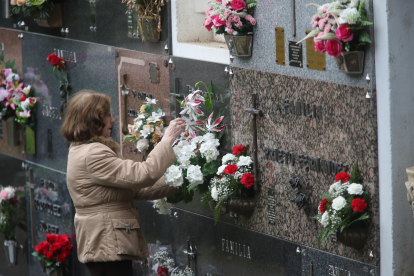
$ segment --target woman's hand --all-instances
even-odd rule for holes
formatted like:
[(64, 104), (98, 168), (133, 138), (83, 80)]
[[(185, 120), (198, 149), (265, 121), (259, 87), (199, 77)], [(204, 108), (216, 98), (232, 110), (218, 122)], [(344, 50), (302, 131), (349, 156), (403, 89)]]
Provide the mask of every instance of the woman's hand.
[(166, 130), (164, 136), (163, 136), (161, 141), (165, 141), (171, 144), (172, 145), (177, 138), (181, 135), (181, 133), (185, 131), (185, 120), (180, 118), (178, 118), (170, 122), (170, 124)]

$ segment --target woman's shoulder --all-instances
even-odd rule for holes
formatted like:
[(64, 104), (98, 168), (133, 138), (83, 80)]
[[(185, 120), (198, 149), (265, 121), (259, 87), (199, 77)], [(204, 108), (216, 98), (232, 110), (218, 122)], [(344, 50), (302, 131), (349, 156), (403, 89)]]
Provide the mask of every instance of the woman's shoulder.
[(113, 138), (99, 137), (94, 137), (88, 141), (72, 143), (70, 150), (70, 152), (81, 152), (85, 151), (88, 153), (96, 152), (100, 152), (102, 151), (111, 153), (115, 155), (117, 155), (117, 153), (119, 149), (119, 144), (112, 139)]

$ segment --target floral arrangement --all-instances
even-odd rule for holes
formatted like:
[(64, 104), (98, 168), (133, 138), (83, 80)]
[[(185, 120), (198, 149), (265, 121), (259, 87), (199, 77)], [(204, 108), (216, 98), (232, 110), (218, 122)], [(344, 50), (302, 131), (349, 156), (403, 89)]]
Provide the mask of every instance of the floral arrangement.
[(166, 4), (163, 2), (168, 2), (169, 0), (135, 0), (122, 0), (122, 3), (126, 3), (128, 8), (127, 13), (133, 14), (136, 10), (137, 11), (139, 16), (142, 17), (149, 17), (157, 19), (158, 25), (158, 32), (162, 32), (161, 25), (161, 17), (159, 14), (161, 10), (161, 6), (163, 6)]
[(47, 59), (52, 67), (49, 69), (54, 72), (55, 79), (59, 82), (60, 86), (60, 90), (67, 90), (67, 89), (69, 85), (67, 73), (63, 70), (66, 68), (66, 63), (64, 59), (60, 57), (58, 57), (55, 53), (51, 53), (53, 54), (48, 55)]
[[(16, 116), (15, 121), (23, 125), (27, 125), (34, 129), (35, 127), (34, 113), (37, 100), (33, 95), (33, 92), (30, 85), (24, 87), (23, 83), (14, 66), (15, 61), (6, 61), (4, 70), (0, 65), (0, 104), (1, 110), (0, 119), (6, 120), (8, 117)], [(0, 61), (4, 62), (4, 52), (0, 56)]]
[(357, 166), (355, 164), (350, 176), (347, 172), (342, 172), (335, 175), (335, 183), (330, 186), (329, 193), (322, 194), (323, 199), (319, 206), (318, 214), (316, 217), (323, 226), (324, 227), (319, 234), (317, 239), (320, 244), (327, 239), (331, 234), (337, 231), (341, 232), (348, 227), (366, 227), (369, 222), (371, 209), (370, 206), (370, 194), (363, 190), (363, 186), (360, 184), (360, 177)]
[(150, 152), (160, 141), (165, 131), (165, 114), (160, 106), (154, 110), (154, 105), (157, 100), (155, 99), (146, 98), (146, 102), (140, 108), (140, 114), (134, 120), (134, 125), (128, 125), (128, 130), (131, 135), (127, 135), (123, 137), (124, 142), (126, 140), (131, 142), (135, 144), (139, 152), (146, 154)]
[(154, 203), (153, 208), (156, 209), (158, 214), (167, 215), (169, 214), (170, 208), (168, 204), (167, 203), (167, 199), (165, 198), (161, 199), (155, 200), (152, 202)]
[(218, 169), (215, 177), (211, 179), (208, 193), (204, 196), (203, 201), (208, 202), (214, 202), (216, 205), (214, 218), (216, 223), (220, 215), (222, 205), (233, 196), (240, 197), (254, 197), (254, 176), (252, 172), (252, 166), (253, 162), (249, 155), (249, 151), (247, 147), (240, 145), (236, 145), (233, 149), (233, 154), (229, 153), (223, 156), (222, 160), (222, 164)]
[(257, 4), (256, 0), (210, 0), (208, 3), (209, 7), (206, 11), (206, 17), (203, 24), (209, 32), (214, 28), (216, 34), (241, 35), (245, 35), (253, 31), (253, 26), (256, 25), (256, 19), (252, 17), (254, 9)]
[(317, 8), (317, 12), (313, 17), (311, 23), (314, 30), (298, 43), (310, 38), (314, 38), (315, 51), (318, 51), (322, 53), (326, 51), (330, 56), (339, 57), (342, 51), (355, 51), (364, 47), (367, 43), (371, 43), (371, 41), (368, 33), (364, 31), (365, 27), (374, 24), (367, 18), (367, 14), (364, 5), (366, 0), (363, 0), (359, 5), (359, 0), (336, 0), (336, 1), (322, 5), (310, 4), (307, 6), (313, 6)]
[[(183, 110), (179, 113), (188, 117), (182, 116), (186, 121), (186, 130), (179, 141), (173, 149), (178, 160), (173, 165), (169, 167), (164, 175), (167, 184), (174, 187), (180, 188), (181, 192), (167, 198), (168, 203), (175, 203), (182, 202), (187, 203), (192, 201), (195, 190), (202, 194), (208, 192), (208, 184), (210, 180), (215, 174), (220, 164), (220, 151), (219, 153), (220, 140), (223, 136), (218, 137), (220, 133), (226, 126), (220, 124), (225, 116), (219, 116), (213, 120), (213, 109), (211, 88), (211, 84), (206, 96), (202, 96), (201, 91), (198, 90), (188, 95), (181, 103)], [(202, 110), (207, 110), (210, 114), (207, 118)]]
[(49, 17), (49, 13), (53, 10), (54, 4), (49, 0), (10, 0), (11, 9), (11, 13), (18, 13), (21, 11), (23, 12), (25, 16), (29, 16), (36, 19), (43, 19)]
[(38, 261), (45, 261), (46, 267), (51, 268), (59, 267), (66, 264), (66, 259), (71, 253), (72, 245), (67, 235), (62, 235), (46, 234), (47, 241), (43, 241), (39, 243), (39, 244), (35, 246), (35, 251), (31, 254), (36, 257)]
[(16, 189), (10, 186), (9, 187), (1, 188), (0, 191), (0, 232), (4, 234), (5, 240), (13, 240), (15, 237), (15, 229), (20, 218), (16, 215), (17, 213), (21, 197), (25, 196), (24, 195), (24, 188), (20, 187)]
[(164, 250), (159, 250), (161, 251), (157, 251), (154, 255), (154, 260), (158, 265), (157, 272), (157, 276), (168, 276), (169, 272), (170, 269), (171, 271), (174, 267), (175, 263), (173, 259), (169, 257), (168, 256), (168, 252)]
[(194, 276), (194, 273), (188, 266), (184, 269), (186, 270), (179, 270), (181, 269), (175, 270), (171, 273), (171, 276)]

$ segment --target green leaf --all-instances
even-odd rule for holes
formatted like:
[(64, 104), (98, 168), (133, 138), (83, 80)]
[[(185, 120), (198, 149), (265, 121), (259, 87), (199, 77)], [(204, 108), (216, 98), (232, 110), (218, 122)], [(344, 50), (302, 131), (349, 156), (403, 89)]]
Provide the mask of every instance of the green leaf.
[(361, 42), (372, 43), (370, 39), (369, 34), (366, 32), (362, 32), (359, 38), (359, 42)]
[(13, 73), (17, 74), (17, 69), (13, 68), (12, 71)]
[(360, 25), (361, 26), (366, 26), (371, 25), (374, 23), (368, 20), (363, 20)]
[(195, 84), (195, 87), (196, 89), (201, 82), (205, 87), (207, 91), (208, 89), (208, 88), (204, 82), (200, 81)]
[(35, 251), (36, 252), (32, 252), (32, 255), (36, 257), (38, 257), (39, 256), (37, 252)]
[(29, 0), (29, 3), (34, 6), (38, 6), (44, 3), (46, 1), (44, 0)]
[(367, 0), (365, 0), (361, 1), (361, 2), (358, 9), (359, 13), (361, 14), (365, 12), (365, 8), (364, 5), (366, 1)]
[(15, 63), (14, 59), (13, 61), (10, 60), (6, 62), (6, 68), (13, 68), (15, 64)]
[(322, 193), (321, 196), (323, 199), (326, 199), (330, 202), (332, 202), (332, 196), (328, 193)]
[(212, 109), (213, 107), (213, 105), (211, 99), (207, 99), (205, 102), (205, 107), (209, 109)]
[(2, 61), (3, 63), (4, 59), (4, 52), (2, 52), (0, 56), (0, 61)]
[(361, 176), (359, 172), (358, 166), (358, 162), (356, 162), (354, 166), (352, 168), (351, 175), (350, 173), (350, 178), (349, 182), (352, 183), (361, 183)]
[(337, 39), (336, 35), (332, 33), (328, 33), (318, 38), (320, 40), (324, 40)]

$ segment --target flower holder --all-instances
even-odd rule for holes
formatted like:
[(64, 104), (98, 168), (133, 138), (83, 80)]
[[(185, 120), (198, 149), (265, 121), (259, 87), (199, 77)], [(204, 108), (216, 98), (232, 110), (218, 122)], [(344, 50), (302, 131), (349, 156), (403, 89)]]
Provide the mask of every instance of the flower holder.
[(8, 147), (14, 147), (19, 145), (20, 143), (20, 128), (19, 124), (15, 121), (15, 116), (11, 117), (6, 120), (7, 132), (7, 139)]
[(54, 268), (46, 268), (46, 274), (49, 276), (61, 276), (65, 275), (63, 273), (63, 268), (61, 267), (56, 267)]
[(4, 242), (4, 246), (6, 258), (8, 263), (13, 266), (17, 265), (17, 247), (18, 245), (16, 241), (12, 240), (5, 240)]
[(341, 52), (341, 55), (337, 58), (335, 58), (338, 68), (339, 71), (342, 72), (349, 74), (362, 74), (364, 66), (364, 51), (352, 51), (348, 52)]
[(249, 35), (242, 36), (228, 35), (224, 35), (227, 46), (231, 55), (241, 57), (250, 57), (252, 54), (252, 45), (253, 35), (251, 34), (247, 34)]
[(368, 234), (368, 229), (366, 228), (355, 228), (349, 227), (351, 228), (346, 228), (341, 232), (337, 231), (337, 237), (338, 241), (345, 245), (356, 249), (359, 250), (363, 248), (367, 240)]
[(62, 5), (61, 3), (58, 3), (54, 4), (53, 8), (50, 12), (50, 16), (46, 18), (36, 18), (33, 20), (37, 23), (36, 24), (43, 27), (47, 27), (51, 28), (56, 27), (62, 27)]
[(255, 207), (255, 198), (239, 198), (236, 197), (232, 198), (229, 204), (229, 210), (239, 215), (242, 215), (248, 218), (250, 218), (253, 214)]
[[(229, 207), (227, 202), (225, 202), (222, 206), (220, 212), (221, 215), (227, 214), (229, 211)], [(217, 207), (217, 203), (215, 202), (209, 202), (209, 208), (214, 212), (215, 210), (216, 205)]]
[(139, 16), (138, 19), (138, 30), (140, 37), (141, 35), (142, 42), (147, 42), (145, 41), (151, 42), (155, 42), (159, 41), (160, 37), (160, 33), (158, 30), (158, 24), (162, 24), (161, 23), (160, 21), (159, 23), (156, 17), (146, 16)]

